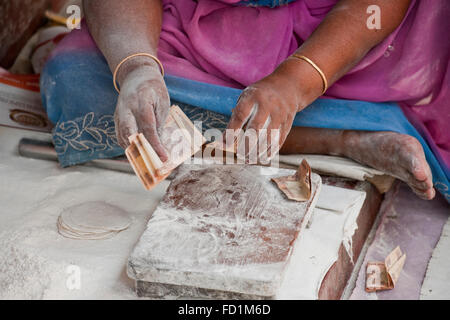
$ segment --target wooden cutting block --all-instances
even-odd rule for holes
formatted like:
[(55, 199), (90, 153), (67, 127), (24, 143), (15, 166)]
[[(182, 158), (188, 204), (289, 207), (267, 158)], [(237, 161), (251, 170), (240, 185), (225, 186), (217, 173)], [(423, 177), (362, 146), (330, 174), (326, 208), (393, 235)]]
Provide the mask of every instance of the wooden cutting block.
[(312, 187), (311, 198), (305, 202), (289, 201), (271, 179), (277, 177), (295, 174), (294, 170), (255, 166), (233, 165), (183, 165), (178, 168), (177, 175), (171, 183), (166, 194), (149, 221), (146, 229), (128, 260), (127, 274), (136, 281), (137, 295), (157, 298), (186, 297), (243, 299), (273, 298), (281, 282), (295, 243), (309, 219), (320, 191), (321, 179), (319, 175), (313, 173), (311, 177)]

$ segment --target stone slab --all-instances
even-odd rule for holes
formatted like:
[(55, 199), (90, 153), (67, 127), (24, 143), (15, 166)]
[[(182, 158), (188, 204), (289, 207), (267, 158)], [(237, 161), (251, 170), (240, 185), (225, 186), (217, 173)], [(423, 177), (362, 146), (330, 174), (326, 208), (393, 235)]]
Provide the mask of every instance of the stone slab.
[(294, 174), (294, 170), (254, 166), (222, 165), (201, 166), (197, 165), (183, 165), (179, 170), (162, 201), (150, 219), (145, 231), (129, 259), (127, 272), (130, 277), (136, 280), (137, 295), (158, 298), (183, 295), (207, 298), (273, 298), (281, 282), (296, 240), (308, 221), (320, 190), (321, 178), (316, 174), (312, 174), (312, 198), (307, 202), (298, 202), (287, 200), (270, 178)]

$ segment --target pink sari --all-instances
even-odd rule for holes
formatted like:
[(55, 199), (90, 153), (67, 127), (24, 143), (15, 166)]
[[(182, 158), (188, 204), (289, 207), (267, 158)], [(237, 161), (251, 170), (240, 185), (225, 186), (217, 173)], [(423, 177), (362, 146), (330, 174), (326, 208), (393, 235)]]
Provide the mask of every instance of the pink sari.
[[(209, 0), (164, 0), (164, 13), (159, 54), (168, 74), (214, 84), (238, 88), (247, 86), (269, 74), (290, 54), (306, 40), (337, 1), (333, 0), (298, 0), (288, 5), (275, 8), (237, 6), (238, 0), (213, 1)], [(412, 0), (407, 14), (400, 26), (381, 43), (370, 51), (362, 61), (328, 90), (326, 96), (336, 98), (378, 102), (391, 101), (399, 102), (408, 118), (426, 140), (440, 161), (446, 165), (447, 177), (450, 165), (450, 136), (449, 132), (450, 114), (450, 66), (449, 62), (450, 44), (449, 38), (450, 26), (450, 0)]]

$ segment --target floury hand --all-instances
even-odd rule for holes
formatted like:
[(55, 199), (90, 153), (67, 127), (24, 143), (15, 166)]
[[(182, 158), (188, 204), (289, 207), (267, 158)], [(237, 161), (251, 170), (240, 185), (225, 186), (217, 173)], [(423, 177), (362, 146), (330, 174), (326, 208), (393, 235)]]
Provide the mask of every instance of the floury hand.
[(168, 92), (158, 66), (156, 65), (143, 65), (129, 72), (123, 79), (120, 93), (115, 113), (115, 120), (117, 137), (120, 145), (124, 148), (129, 146), (128, 137), (136, 133), (143, 133), (158, 155), (163, 162), (169, 158), (165, 149), (160, 140), (160, 131), (164, 125), (169, 112), (170, 102)]

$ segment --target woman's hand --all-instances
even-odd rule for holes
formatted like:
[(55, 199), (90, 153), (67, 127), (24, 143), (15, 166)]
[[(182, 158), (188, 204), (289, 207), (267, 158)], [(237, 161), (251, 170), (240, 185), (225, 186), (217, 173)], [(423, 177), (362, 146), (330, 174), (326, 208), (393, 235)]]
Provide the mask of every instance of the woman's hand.
[[(279, 151), (287, 136), (291, 129), (294, 118), (301, 105), (299, 93), (296, 86), (296, 82), (289, 74), (278, 69), (274, 73), (246, 88), (242, 93), (233, 111), (231, 119), (226, 129), (240, 130), (244, 130), (254, 129), (259, 140), (252, 143), (246, 143), (242, 137), (238, 144), (238, 157), (245, 157), (248, 162), (248, 157), (252, 157), (257, 148), (257, 158), (267, 157), (269, 158)], [(245, 143), (245, 154), (241, 154), (240, 149), (243, 143)]]
[(160, 140), (160, 134), (169, 112), (170, 102), (169, 95), (159, 68), (156, 64), (145, 64), (128, 71), (121, 78), (120, 94), (115, 112), (115, 118), (116, 132), (119, 144), (125, 149), (129, 144), (128, 137), (136, 133), (143, 133), (158, 155), (163, 162), (169, 159), (167, 153)]

